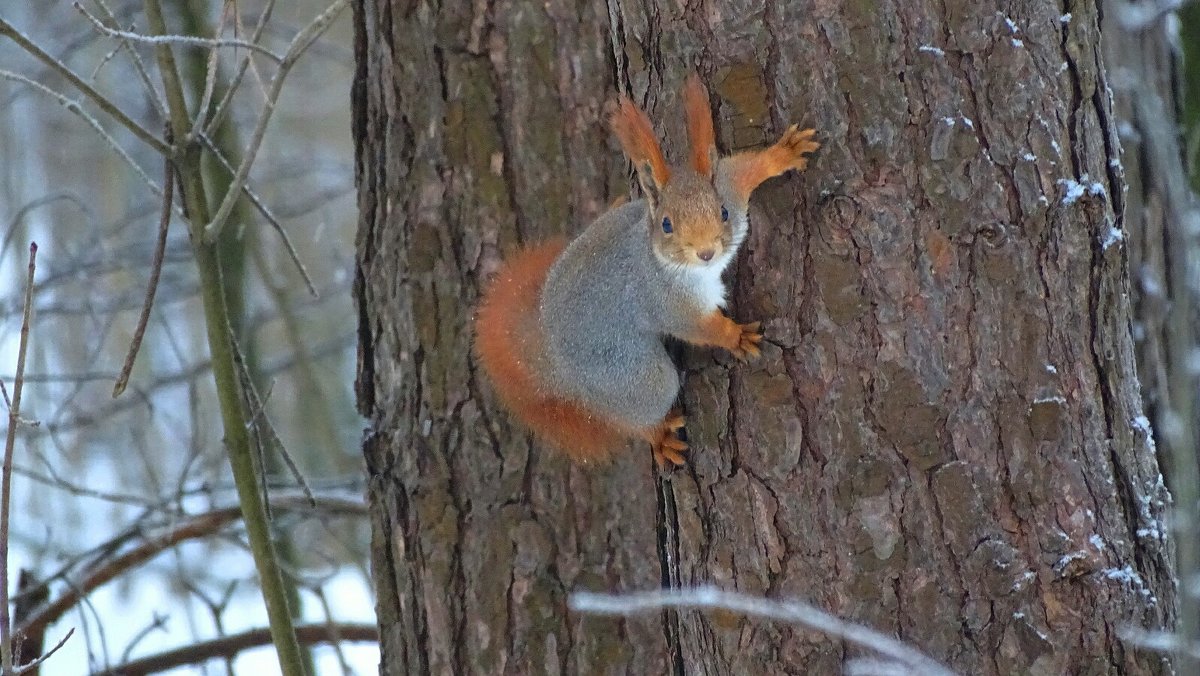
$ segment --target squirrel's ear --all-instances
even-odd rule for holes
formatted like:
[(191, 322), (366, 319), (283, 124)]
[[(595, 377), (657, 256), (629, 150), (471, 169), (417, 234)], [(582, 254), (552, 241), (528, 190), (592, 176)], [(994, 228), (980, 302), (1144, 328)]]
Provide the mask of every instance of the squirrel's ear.
[(670, 172), (648, 117), (643, 111), (626, 96), (621, 95), (617, 109), (610, 115), (609, 122), (622, 147), (623, 151), (637, 169), (640, 182), (648, 198), (657, 201), (658, 194), (670, 178)]
[(693, 167), (700, 175), (712, 179), (717, 156), (714, 128), (708, 94), (698, 75), (694, 73), (688, 77), (683, 93), (687, 126)]
[(661, 186), (654, 178), (654, 173), (653, 168), (650, 162), (643, 162), (637, 169), (639, 181), (642, 191), (652, 210), (656, 209), (659, 202)]

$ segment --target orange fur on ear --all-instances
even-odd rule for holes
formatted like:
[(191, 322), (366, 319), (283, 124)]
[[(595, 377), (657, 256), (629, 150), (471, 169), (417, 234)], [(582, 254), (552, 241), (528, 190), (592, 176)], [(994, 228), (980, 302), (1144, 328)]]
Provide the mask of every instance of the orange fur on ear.
[(639, 168), (644, 164), (650, 164), (653, 181), (660, 187), (666, 184), (670, 177), (670, 171), (655, 135), (649, 119), (645, 113), (625, 95), (621, 95), (618, 108), (612, 114), (609, 119), (610, 126), (617, 137), (627, 157)]
[(694, 169), (702, 176), (711, 177), (713, 169), (712, 165), (715, 148), (715, 135), (708, 93), (697, 74), (693, 73), (688, 78), (683, 92), (692, 163)]

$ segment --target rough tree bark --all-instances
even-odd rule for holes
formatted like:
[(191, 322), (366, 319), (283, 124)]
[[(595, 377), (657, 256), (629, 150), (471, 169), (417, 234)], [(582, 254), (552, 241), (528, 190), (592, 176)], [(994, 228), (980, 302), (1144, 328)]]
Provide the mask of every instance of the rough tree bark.
[[(667, 612), (623, 620), (585, 617), (566, 611), (572, 590), (621, 591), (706, 583), (772, 597), (798, 597), (898, 636), (968, 674), (1159, 673), (1169, 668), (1161, 657), (1132, 650), (1116, 637), (1122, 626), (1170, 627), (1175, 601), (1170, 552), (1160, 520), (1168, 499), (1141, 411), (1132, 347), (1119, 146), (1100, 53), (1097, 8), (1043, 1), (919, 3), (641, 3), (621, 0), (443, 4), (355, 0), (358, 78), (353, 93), (360, 208), (356, 294), (360, 315), (359, 405), (369, 424), (365, 440), (384, 673), (836, 673), (852, 648), (808, 631), (722, 614)], [(775, 180), (757, 193), (750, 240), (731, 274), (735, 317), (764, 320), (767, 346), (762, 360), (742, 366), (703, 349), (681, 351), (692, 450), (687, 467), (661, 478), (644, 448), (622, 454), (608, 467), (577, 467), (537, 446), (511, 424), (472, 368), (469, 318), (481, 286), (500, 258), (521, 242), (578, 230), (630, 187), (629, 172), (601, 122), (603, 103), (621, 89), (643, 102), (672, 150), (683, 140), (678, 90), (692, 67), (711, 85), (723, 150), (764, 144), (794, 120), (817, 127), (826, 144), (805, 175)]]

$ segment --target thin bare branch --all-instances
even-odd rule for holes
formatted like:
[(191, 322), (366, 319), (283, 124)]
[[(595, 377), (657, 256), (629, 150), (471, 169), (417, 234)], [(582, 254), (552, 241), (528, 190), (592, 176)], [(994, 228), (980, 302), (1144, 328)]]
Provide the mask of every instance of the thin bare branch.
[(337, 0), (294, 37), (273, 78), (267, 99), (264, 103), (250, 141), (229, 188), (215, 214), (204, 229), (204, 241), (210, 244), (215, 242), (232, 211), (235, 202), (248, 176), (264, 137), (266, 129), (288, 73), (309, 46), (326, 31), (347, 4), (347, 0)]
[(27, 353), (36, 263), (37, 243), (31, 243), (30, 248), (23, 313), (13, 391), (9, 408), (9, 418), (4, 452), (2, 477), (0, 481), (0, 673), (11, 674), (14, 664), (8, 592), (9, 582), (8, 577), (9, 561), (8, 557), (11, 481), (16, 429), (20, 421), (20, 408), (23, 386), (23, 377)]
[(74, 633), (74, 628), (72, 627), (67, 632), (49, 651), (32, 661), (16, 668), (14, 672), (16, 676), (31, 673), (60, 649), (61, 649)]
[[(135, 69), (152, 104), (163, 120), (166, 120), (166, 107), (161, 93), (155, 88), (145, 64), (140, 55), (133, 47), (131, 41), (121, 39), (120, 44), (126, 51), (134, 65)], [(114, 14), (103, 0), (93, 0), (100, 9), (107, 26), (112, 27), (119, 25)]]
[[(231, 335), (230, 339), (238, 372), (243, 384), (243, 390), (248, 401), (248, 408), (252, 413), (247, 422), (247, 427), (254, 430), (259, 440), (264, 432), (269, 445), (275, 448), (282, 458), (296, 482), (315, 507), (315, 499), (308, 482), (301, 472), (267, 416), (265, 410), (265, 402), (258, 392), (236, 337)], [(266, 479), (266, 464), (263, 460), (262, 465), (264, 483)], [(267, 493), (265, 482), (263, 492), (265, 497)], [(264, 451), (260, 442), (260, 453)]]
[[(271, 638), (268, 628), (261, 628), (189, 645), (185, 647), (144, 658), (115, 667), (108, 671), (100, 672), (99, 676), (138, 676), (165, 671), (187, 665), (198, 665), (210, 659), (221, 658), (231, 658), (245, 649), (270, 644)], [(336, 625), (336, 631), (332, 631), (329, 624), (300, 625), (296, 627), (297, 640), (304, 646), (335, 641), (366, 642), (377, 642), (379, 638), (377, 625), (345, 623)]]
[(174, 172), (173, 161), (167, 156), (164, 160), (164, 192), (157, 239), (144, 301), (134, 333), (122, 368), (115, 383), (112, 393), (113, 398), (118, 397), (126, 388), (147, 327), (163, 264), (173, 201)]
[[(230, 109), (229, 105), (234, 95), (239, 88), (248, 66), (252, 63), (250, 54), (241, 60), (227, 89), (208, 123), (207, 127), (204, 132), (205, 136), (212, 136), (223, 121), (226, 113)], [(275, 0), (268, 0), (264, 6), (250, 40), (256, 43), (260, 40), (273, 11)], [(240, 26), (240, 17), (237, 18)]]
[[(208, 537), (241, 518), (240, 507), (233, 506), (191, 516), (179, 523), (147, 538), (135, 547), (116, 556), (99, 560), (94, 567), (83, 571), (79, 579), (69, 586), (68, 590), (30, 615), (29, 619), (16, 629), (20, 633), (33, 633), (56, 621), (79, 601), (94, 590), (181, 542)], [(322, 497), (317, 499), (315, 508), (311, 507), (306, 497), (289, 496), (272, 500), (274, 508), (295, 511), (317, 511), (329, 514), (365, 514), (365, 507), (361, 502), (340, 498)]]
[[(0, 77), (23, 83), (54, 99), (68, 110), (80, 117), (94, 130), (100, 135), (107, 145), (115, 151), (134, 171), (155, 195), (162, 196), (164, 189), (154, 182), (136, 162), (100, 124), (97, 120), (86, 112), (77, 101), (70, 99), (64, 95), (38, 82), (17, 73), (0, 69)], [(183, 211), (177, 211), (178, 215), (183, 216)], [(163, 154), (170, 155), (168, 148)]]
[(25, 51), (58, 73), (106, 112), (140, 139), (164, 155), (170, 154), (171, 148), (142, 126), (127, 116), (118, 106), (87, 83), (60, 61), (43, 50), (39, 46), (4, 19), (0, 17), (0, 36), (7, 36), (15, 42)]
[[(314, 298), (319, 297), (315, 285), (290, 238), (275, 215), (269, 210), (257, 195), (249, 186), (244, 184), (243, 192), (250, 201), (278, 234), (290, 259), (297, 268), (310, 293)], [(236, 175), (236, 171), (232, 166), (216, 144), (206, 134), (200, 137), (205, 145), (214, 155), (222, 166), (232, 175)]]
[(873, 651), (907, 668), (908, 673), (929, 676), (954, 676), (952, 672), (931, 658), (896, 639), (864, 626), (846, 621), (803, 601), (774, 601), (708, 587), (688, 589), (665, 590), (616, 595), (577, 592), (572, 594), (567, 603), (572, 610), (586, 613), (623, 616), (670, 607), (687, 608), (721, 609), (774, 620), (794, 623)]
[(194, 36), (172, 34), (158, 35), (146, 35), (138, 33), (114, 29), (105, 25), (97, 18), (92, 15), (78, 2), (74, 2), (73, 6), (89, 20), (98, 31), (115, 38), (157, 46), (166, 44), (213, 49), (228, 47), (245, 48), (267, 56), (276, 62), (280, 62), (284, 59), (270, 50), (257, 44), (236, 39), (214, 38), (202, 38)]

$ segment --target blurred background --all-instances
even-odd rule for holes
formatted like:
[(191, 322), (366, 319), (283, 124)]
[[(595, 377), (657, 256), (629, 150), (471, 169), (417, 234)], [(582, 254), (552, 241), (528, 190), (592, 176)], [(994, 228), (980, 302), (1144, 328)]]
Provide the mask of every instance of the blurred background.
[[(10, 75), (26, 77), (77, 102), (155, 183), (163, 182), (163, 159), (45, 64), (0, 36), (0, 129), (0, 295), (3, 305), (0, 376), (12, 392), (30, 241), (39, 245), (23, 399), (14, 464), (10, 580), (25, 569), (55, 597), (125, 554), (216, 510), (236, 506), (217, 409), (195, 264), (184, 219), (172, 218), (157, 294), (128, 389), (116, 399), (111, 394), (131, 341), (150, 276), (162, 200), (92, 126), (50, 94)], [(350, 296), (355, 221), (349, 90), (354, 69), (348, 8), (290, 70), (248, 182), (290, 238), (316, 290), (311, 293), (276, 231), (247, 199), (237, 203), (220, 253), (231, 324), (272, 426), (322, 506), (272, 510), (284, 567), (305, 622), (375, 623), (367, 569), (368, 525), (362, 503), (361, 422), (354, 408), (355, 319)], [(71, 626), (77, 631), (43, 673), (66, 674), (100, 671), (138, 657), (267, 624), (252, 562), (236, 519), (124, 570), (47, 629), (47, 649)], [(101, 33), (70, 1), (5, 1), (0, 16), (148, 130), (161, 138), (164, 118), (122, 41)], [(269, 5), (261, 44), (281, 55), (295, 35), (330, 5), (326, 0), (285, 2), (191, 0), (166, 4), (168, 29), (183, 34), (248, 39)], [(277, 66), (269, 57), (252, 57), (223, 124), (212, 130), (211, 140), (236, 167), (250, 139)], [(316, 648), (317, 673), (373, 673), (379, 653), (370, 643), (346, 644), (340, 650)], [(194, 112), (205, 88), (209, 49), (175, 48)], [(278, 667), (270, 647), (242, 654), (230, 667), (222, 659), (207, 661), (205, 673), (273, 673)], [(87, 12), (101, 19), (108, 9), (122, 29), (147, 33), (142, 2), (83, 3)], [(302, 505), (302, 491), (275, 451), (264, 452), (274, 498)], [(211, 98), (218, 103), (248, 50), (221, 48)], [(162, 91), (152, 45), (132, 43), (156, 89)], [(205, 167), (210, 186), (228, 186), (230, 173), (209, 153)], [(213, 207), (223, 195), (210, 189)]]

